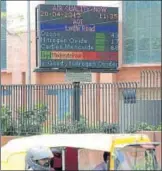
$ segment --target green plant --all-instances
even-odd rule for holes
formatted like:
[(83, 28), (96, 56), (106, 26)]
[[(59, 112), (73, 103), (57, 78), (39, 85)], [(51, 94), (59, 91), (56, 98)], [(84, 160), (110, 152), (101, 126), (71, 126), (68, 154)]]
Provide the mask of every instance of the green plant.
[(155, 130), (158, 131), (162, 131), (162, 122), (160, 125), (156, 126)]
[(161, 131), (162, 129), (162, 122), (161, 124), (156, 126), (145, 123), (141, 123), (136, 126), (132, 126), (125, 132), (130, 133), (134, 133), (138, 131)]
[(150, 125), (146, 123), (142, 123), (138, 125), (138, 130), (152, 131), (156, 130), (154, 129), (156, 128), (152, 125)]
[(68, 114), (64, 117), (66, 118), (62, 121), (59, 121), (57, 125), (56, 123), (53, 127), (53, 132), (56, 133), (118, 133), (119, 131), (118, 126), (116, 124), (112, 124), (102, 123), (95, 126), (91, 126), (87, 124), (87, 120), (82, 116), (81, 116), (79, 121), (73, 121), (72, 119), (72, 115)]
[(62, 121), (59, 121), (58, 124), (57, 124), (53, 126), (54, 133), (82, 133), (86, 132), (86, 126), (84, 118), (80, 118), (80, 121), (72, 121), (71, 115), (69, 114), (68, 114), (64, 117), (66, 118)]
[(32, 107), (29, 109), (25, 107), (21, 107), (16, 111), (18, 115), (17, 119), (13, 117), (12, 112), (13, 111), (10, 111), (9, 107), (3, 105), (1, 108), (0, 115), (1, 113), (1, 126), (2, 134), (5, 135), (33, 135), (38, 134), (43, 132), (43, 125), (47, 119), (48, 111), (48, 109), (46, 105), (42, 104), (36, 104), (36, 105)]
[(119, 128), (117, 124), (109, 124), (105, 122), (104, 121), (101, 125), (99, 130), (101, 131), (99, 132), (106, 133), (118, 133), (119, 132)]
[(0, 113), (1, 115), (1, 133), (4, 135), (13, 135), (17, 132), (16, 131), (13, 121), (12, 117), (12, 113), (9, 107), (8, 107), (4, 105), (3, 106), (2, 104)]
[(18, 119), (17, 117), (18, 123), (18, 135), (35, 135), (35, 134), (43, 132), (43, 125), (47, 118), (48, 113), (48, 109), (46, 105), (42, 104), (37, 104), (30, 110), (29, 111), (26, 107), (22, 107), (18, 109)]

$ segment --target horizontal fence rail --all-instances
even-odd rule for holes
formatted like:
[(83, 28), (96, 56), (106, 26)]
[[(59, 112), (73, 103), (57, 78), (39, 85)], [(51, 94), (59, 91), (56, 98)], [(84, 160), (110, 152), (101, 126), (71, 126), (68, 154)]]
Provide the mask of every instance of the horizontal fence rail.
[(140, 82), (107, 83), (106, 84), (84, 83), (60, 84), (56, 85), (3, 85), (1, 93), (2, 99), (1, 120), (1, 129), (3, 135), (32, 135), (46, 133), (89, 133), (93, 132), (112, 133), (131, 133), (143, 128), (147, 130), (153, 129), (157, 130), (161, 128), (161, 85), (156, 82), (152, 83), (151, 85), (146, 83)]

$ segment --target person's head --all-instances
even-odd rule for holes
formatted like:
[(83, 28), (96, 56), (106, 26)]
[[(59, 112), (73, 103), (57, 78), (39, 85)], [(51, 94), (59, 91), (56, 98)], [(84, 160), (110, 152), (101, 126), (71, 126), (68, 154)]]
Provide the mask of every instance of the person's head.
[(103, 159), (106, 163), (109, 159), (110, 161), (110, 153), (108, 152), (104, 152), (103, 157)]
[(40, 146), (41, 147), (35, 147), (28, 150), (26, 156), (26, 166), (27, 168), (25, 169), (32, 168), (34, 170), (49, 170), (50, 168), (50, 161), (53, 156), (53, 155), (50, 149), (49, 148)]
[(59, 158), (61, 158), (62, 152), (60, 149), (55, 148), (51, 148), (51, 150), (54, 155), (54, 157)]

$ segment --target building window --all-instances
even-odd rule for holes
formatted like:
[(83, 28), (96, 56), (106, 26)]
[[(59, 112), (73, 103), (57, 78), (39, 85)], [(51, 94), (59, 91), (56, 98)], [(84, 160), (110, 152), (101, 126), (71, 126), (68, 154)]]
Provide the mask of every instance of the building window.
[(161, 1), (123, 1), (123, 46), (124, 50), (123, 59), (123, 64), (142, 64), (161, 63)]
[(6, 26), (7, 28), (6, 19), (6, 1), (1, 1), (1, 19), (2, 17), (1, 24), (1, 36), (0, 34), (1, 40), (2, 49), (1, 47), (2, 51), (1, 52), (1, 69), (6, 69), (7, 65), (6, 52), (6, 46), (7, 42), (6, 35), (6, 28), (7, 30)]

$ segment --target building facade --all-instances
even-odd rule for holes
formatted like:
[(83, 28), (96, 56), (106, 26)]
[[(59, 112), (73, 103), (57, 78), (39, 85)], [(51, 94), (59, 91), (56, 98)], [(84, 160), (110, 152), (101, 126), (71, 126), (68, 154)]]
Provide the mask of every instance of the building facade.
[[(123, 1), (119, 6), (119, 8), (122, 12), (118, 14), (122, 16), (122, 20), (119, 21), (119, 71), (117, 74), (105, 73), (99, 73), (101, 74), (93, 73), (92, 76), (92, 82), (109, 82), (132, 81), (139, 81), (140, 77), (140, 72), (145, 69), (150, 70), (154, 69), (159, 70), (161, 69), (161, 4), (160, 6), (161, 1)], [(26, 31), (17, 37), (7, 34), (7, 39), (1, 40), (4, 42), (8, 41), (7, 48), (7, 63), (4, 57), (3, 59), (2, 82), (4, 84), (23, 84), (27, 83), (27, 77), (28, 79), (27, 70), (28, 66), (27, 61), (27, 36)], [(32, 72), (32, 84), (46, 84), (65, 83), (65, 73), (57, 72), (45, 72), (41, 73), (37, 72), (33, 72), (36, 66), (36, 55), (35, 36), (35, 32), (36, 31), (32, 30), (31, 35), (31, 44)], [(63, 4), (76, 5), (78, 1), (47, 1), (44, 3), (51, 4)], [(5, 45), (2, 52), (5, 57)], [(2, 1), (3, 3), (6, 1)]]
[(131, 91), (127, 91), (124, 95), (126, 97), (130, 96), (137, 100), (131, 103), (124, 102), (120, 94), (119, 101), (119, 114), (119, 123), (124, 131), (124, 124), (132, 125), (131, 121), (138, 123), (143, 122), (155, 125), (157, 124), (161, 117), (160, 115), (161, 107), (161, 98), (157, 95), (160, 94), (160, 84), (156, 84), (158, 79), (160, 80), (160, 76), (159, 78), (153, 78), (155, 75), (150, 78), (146, 73), (146, 77), (143, 79), (142, 75), (140, 76), (140, 72), (144, 70), (161, 70), (161, 1), (123, 1), (122, 6), (122, 47), (120, 51), (122, 58), (120, 58), (120, 67), (119, 72), (117, 75), (117, 81), (140, 81), (139, 87)]
[(7, 66), (5, 65), (7, 65), (6, 60), (6, 56), (7, 58), (6, 53), (6, 46), (7, 42), (6, 35), (6, 16), (7, 18), (6, 13), (6, 1), (1, 1), (1, 19), (2, 17), (1, 24), (1, 30), (2, 28), (1, 33), (1, 43), (2, 47), (1, 56), (1, 67), (2, 69), (6, 69)]
[(161, 70), (161, 1), (123, 1), (121, 6), (122, 10), (122, 20), (119, 37), (119, 63), (120, 61), (119, 71), (116, 75), (116, 80), (121, 81), (132, 81), (139, 80), (140, 72), (144, 70)]

